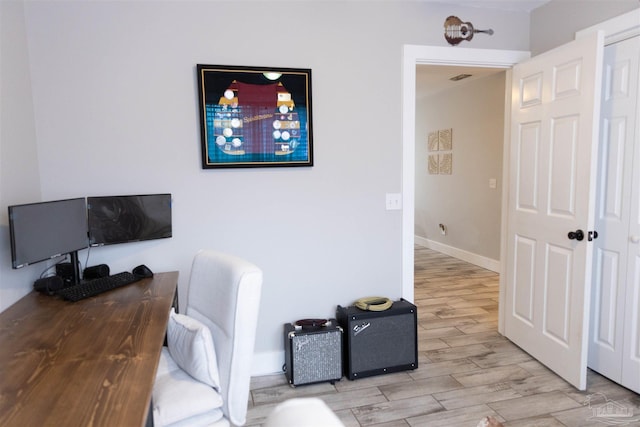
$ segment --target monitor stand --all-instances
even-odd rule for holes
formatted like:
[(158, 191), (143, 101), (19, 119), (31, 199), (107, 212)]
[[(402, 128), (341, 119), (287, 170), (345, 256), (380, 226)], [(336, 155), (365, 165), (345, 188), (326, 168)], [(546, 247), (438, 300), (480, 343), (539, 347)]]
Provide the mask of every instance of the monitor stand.
[(73, 274), (72, 279), (72, 284), (77, 286), (80, 282), (80, 274), (79, 265), (78, 252), (76, 251), (72, 251), (74, 252), (69, 253), (71, 261), (71, 265)]

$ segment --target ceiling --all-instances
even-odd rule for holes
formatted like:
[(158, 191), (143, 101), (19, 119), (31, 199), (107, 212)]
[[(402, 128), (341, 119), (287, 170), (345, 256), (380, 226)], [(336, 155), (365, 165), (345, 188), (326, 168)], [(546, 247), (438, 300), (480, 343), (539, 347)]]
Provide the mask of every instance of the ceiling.
[(549, 2), (551, 0), (446, 0), (446, 3), (463, 7), (474, 7), (486, 9), (494, 9), (510, 11), (530, 12), (535, 9)]
[[(500, 72), (504, 72), (504, 69), (489, 68), (483, 67), (449, 66), (445, 65), (426, 65), (418, 64), (416, 67), (416, 98), (420, 98), (425, 96), (429, 96), (441, 91), (451, 89), (488, 76)], [(472, 76), (462, 80), (456, 81), (451, 81), (450, 78), (462, 74), (469, 74)]]

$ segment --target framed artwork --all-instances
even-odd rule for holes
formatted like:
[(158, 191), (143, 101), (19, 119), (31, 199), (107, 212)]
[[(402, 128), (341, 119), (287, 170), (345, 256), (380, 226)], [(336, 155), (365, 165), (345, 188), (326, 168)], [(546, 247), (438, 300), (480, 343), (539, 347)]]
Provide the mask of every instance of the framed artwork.
[(428, 156), (428, 174), (435, 174), (452, 175), (452, 151), (453, 147), (452, 134), (452, 128), (432, 131), (428, 134), (427, 143), (429, 153)]
[(428, 151), (438, 151), (439, 136), (438, 131), (433, 131), (435, 132), (430, 132), (428, 135)]
[(312, 108), (311, 87), (311, 70), (307, 69), (206, 65), (197, 64), (201, 132), (202, 164), (203, 169), (214, 168), (270, 167), (295, 166), (313, 166)]

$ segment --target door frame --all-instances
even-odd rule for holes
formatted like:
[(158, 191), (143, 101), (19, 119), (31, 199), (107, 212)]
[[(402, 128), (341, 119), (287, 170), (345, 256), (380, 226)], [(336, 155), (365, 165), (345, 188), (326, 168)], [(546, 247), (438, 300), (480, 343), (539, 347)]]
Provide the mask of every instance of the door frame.
[[(421, 64), (436, 65), (470, 66), (496, 68), (503, 68), (507, 71), (506, 88), (511, 88), (511, 66), (530, 57), (529, 51), (496, 50), (433, 46), (404, 45), (402, 60), (402, 188), (402, 297), (410, 301), (414, 300), (415, 181), (415, 140), (416, 66)], [(504, 273), (505, 263), (502, 255), (505, 251), (506, 237), (506, 206), (508, 191), (508, 183), (505, 179), (509, 172), (505, 162), (509, 155), (510, 97), (509, 91), (505, 89), (505, 131), (503, 159), (501, 243), (500, 269), (499, 314), (498, 329), (499, 333), (504, 333), (504, 323), (503, 304), (505, 291), (502, 277)], [(575, 38), (581, 37), (594, 31), (603, 30), (605, 34), (605, 45), (635, 36), (640, 35), (640, 8), (639, 8), (576, 32)]]

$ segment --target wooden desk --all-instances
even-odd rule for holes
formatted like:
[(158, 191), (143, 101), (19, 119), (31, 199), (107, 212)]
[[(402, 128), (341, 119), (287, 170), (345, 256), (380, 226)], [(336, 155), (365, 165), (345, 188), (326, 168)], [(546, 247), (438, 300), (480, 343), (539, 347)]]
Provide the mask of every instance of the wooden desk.
[(51, 297), (32, 292), (0, 314), (0, 425), (4, 427), (76, 426), (137, 427), (145, 425), (150, 405), (152, 389), (169, 315), (177, 285), (178, 272), (156, 273), (154, 277), (78, 302), (67, 302), (58, 297)]

